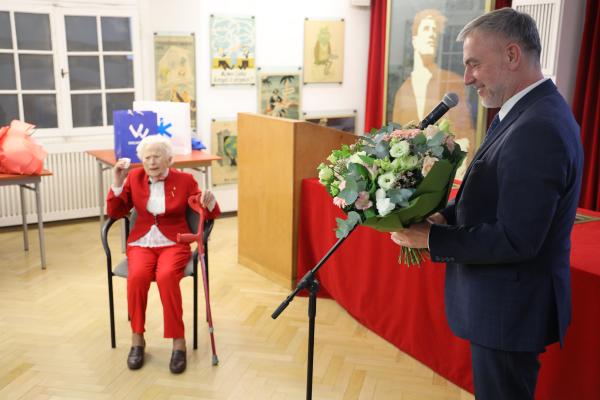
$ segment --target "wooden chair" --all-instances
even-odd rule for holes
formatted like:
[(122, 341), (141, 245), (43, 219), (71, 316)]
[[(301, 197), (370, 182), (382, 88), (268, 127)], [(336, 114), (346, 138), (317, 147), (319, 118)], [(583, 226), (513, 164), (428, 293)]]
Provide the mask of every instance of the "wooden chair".
[[(111, 335), (111, 347), (116, 348), (114, 313), (113, 284), (113, 276), (127, 278), (128, 270), (128, 265), (126, 257), (113, 267), (111, 252), (108, 242), (108, 234), (110, 229), (118, 219), (108, 219), (104, 224), (101, 231), (101, 238), (103, 247), (106, 255), (107, 265), (108, 288)], [(193, 304), (194, 308), (193, 317), (193, 350), (197, 349), (198, 301), (198, 252), (197, 249), (193, 251), (184, 271), (184, 277), (190, 276), (193, 277)], [(214, 224), (214, 220), (206, 220), (204, 224), (204, 232), (203, 237), (207, 285), (208, 287), (208, 250), (207, 243)], [(186, 219), (189, 227), (192, 233), (197, 233), (198, 227), (199, 215), (188, 206), (186, 213)], [(129, 217), (124, 217), (126, 238), (130, 231), (130, 226), (133, 227), (137, 218), (137, 214), (134, 209)]]

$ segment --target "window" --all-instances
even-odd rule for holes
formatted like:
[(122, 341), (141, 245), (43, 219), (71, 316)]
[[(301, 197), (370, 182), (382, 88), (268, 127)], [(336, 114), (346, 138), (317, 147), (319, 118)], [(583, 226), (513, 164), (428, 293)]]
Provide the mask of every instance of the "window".
[(17, 3), (13, 9), (0, 10), (0, 125), (5, 125), (13, 119), (21, 119), (36, 125), (41, 137), (75, 136), (93, 134), (112, 133), (112, 115), (114, 110), (131, 108), (141, 85), (136, 57), (134, 49), (138, 47), (134, 35), (135, 6), (105, 6), (91, 4), (82, 10), (62, 4), (26, 8)]
[(58, 128), (57, 111), (57, 93), (54, 76), (54, 60), (50, 29), (50, 20), (48, 14), (23, 13), (18, 12), (12, 13), (2, 11), (0, 17), (0, 124), (4, 125), (12, 119), (22, 119), (33, 122), (40, 128)]
[(65, 22), (71, 107), (73, 127), (80, 127), (112, 125), (112, 111), (118, 109), (131, 108), (135, 96), (133, 66), (133, 59), (130, 24), (130, 19), (125, 17), (95, 17), (66, 15)]

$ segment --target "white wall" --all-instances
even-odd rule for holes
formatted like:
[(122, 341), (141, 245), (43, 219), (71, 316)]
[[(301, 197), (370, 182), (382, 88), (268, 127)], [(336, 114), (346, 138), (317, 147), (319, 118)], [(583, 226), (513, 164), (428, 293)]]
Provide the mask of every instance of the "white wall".
[(581, 40), (582, 36), (585, 17), (585, 12), (586, 0), (564, 0), (559, 35), (559, 41), (556, 80), (556, 84), (560, 92), (571, 105), (576, 79)]
[[(212, 118), (235, 118), (238, 112), (257, 112), (257, 86), (210, 86), (209, 18), (210, 14), (223, 15), (256, 16), (256, 65), (261, 68), (302, 66), (304, 18), (344, 18), (346, 22), (344, 74), (343, 84), (304, 85), (302, 89), (302, 111), (358, 110), (357, 125), (362, 131), (364, 120), (369, 34), (370, 8), (351, 6), (350, 0), (218, 0), (139, 0), (143, 54), (143, 91), (145, 99), (154, 99), (153, 45), (152, 36), (154, 31), (179, 32), (195, 32), (196, 38), (197, 115), (199, 136), (205, 144), (210, 145), (210, 123)], [(223, 210), (237, 210), (237, 190), (235, 185), (214, 190)]]

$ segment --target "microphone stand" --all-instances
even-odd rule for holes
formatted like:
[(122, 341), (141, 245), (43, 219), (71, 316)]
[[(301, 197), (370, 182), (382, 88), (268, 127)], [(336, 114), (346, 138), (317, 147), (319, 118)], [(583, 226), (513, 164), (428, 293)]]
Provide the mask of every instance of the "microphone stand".
[(318, 262), (316, 266), (306, 273), (302, 279), (298, 282), (297, 286), (294, 290), (278, 307), (271, 316), (274, 320), (284, 311), (294, 298), (301, 290), (306, 289), (309, 291), (309, 299), (308, 310), (309, 322), (307, 372), (307, 381), (306, 400), (312, 400), (313, 369), (314, 347), (314, 338), (316, 311), (317, 294), (320, 288), (319, 282), (316, 278), (316, 274), (322, 266), (359, 224), (356, 224), (345, 237), (339, 239), (329, 250), (322, 259)]

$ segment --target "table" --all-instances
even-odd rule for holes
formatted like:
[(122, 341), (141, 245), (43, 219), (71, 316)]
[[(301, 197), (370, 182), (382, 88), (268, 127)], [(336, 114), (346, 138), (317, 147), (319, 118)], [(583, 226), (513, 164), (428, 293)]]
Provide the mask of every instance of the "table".
[[(209, 188), (208, 168), (214, 161), (222, 159), (218, 156), (209, 154), (200, 150), (192, 150), (192, 153), (187, 155), (174, 155), (172, 167), (177, 168), (189, 168), (201, 171), (204, 177), (204, 189)], [(112, 169), (116, 163), (115, 152), (111, 149), (103, 149), (99, 150), (90, 150), (85, 152), (95, 158), (98, 168), (98, 185), (99, 207), (100, 222), (103, 223), (104, 219), (104, 204), (105, 200), (103, 176), (103, 170)], [(141, 163), (132, 163), (133, 167), (141, 166)]]
[[(389, 234), (381, 233), (366, 227), (358, 227), (318, 272), (322, 296), (331, 296), (361, 323), (397, 347), (464, 389), (473, 392), (472, 374), (469, 343), (452, 335), (446, 319), (444, 309), (444, 288), (445, 264), (426, 262), (420, 267), (407, 267), (397, 263), (399, 247), (389, 240)], [(600, 213), (580, 210), (594, 220), (575, 224), (573, 229), (571, 263), (573, 318), (562, 350), (557, 344), (550, 346), (541, 357), (542, 363), (535, 399), (600, 399)], [(332, 204), (331, 198), (315, 178), (302, 181), (300, 220), (298, 236), (297, 274), (299, 278), (315, 265), (336, 241), (334, 231), (336, 217), (344, 218), (344, 214)]]
[(24, 175), (0, 174), (0, 186), (18, 185), (20, 190), (20, 196), (24, 245), (24, 250), (28, 251), (29, 247), (28, 234), (28, 228), (26, 218), (27, 211), (24, 197), (25, 189), (32, 190), (35, 194), (36, 207), (38, 224), (38, 229), (41, 263), (41, 268), (46, 270), (45, 246), (43, 225), (42, 204), (40, 189), (41, 176), (51, 176), (52, 172), (44, 169), (40, 175)]

